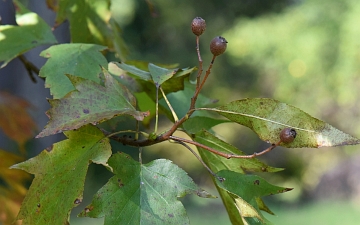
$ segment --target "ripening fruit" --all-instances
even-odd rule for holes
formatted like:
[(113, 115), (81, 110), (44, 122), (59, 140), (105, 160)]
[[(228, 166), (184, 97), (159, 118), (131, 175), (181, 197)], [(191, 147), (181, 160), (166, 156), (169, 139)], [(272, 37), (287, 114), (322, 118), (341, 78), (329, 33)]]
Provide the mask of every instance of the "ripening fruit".
[(217, 36), (211, 41), (210, 45), (210, 49), (211, 53), (215, 56), (217, 56), (225, 52), (225, 51), (227, 47), (227, 43), (228, 43), (225, 38), (221, 37), (222, 36)]
[(281, 142), (286, 143), (286, 144), (289, 143), (293, 142), (293, 141), (295, 138), (297, 134), (295, 130), (296, 129), (290, 128), (286, 128), (282, 130), (280, 134), (280, 138)]
[(195, 17), (197, 18), (194, 18), (191, 25), (192, 31), (196, 36), (199, 36), (204, 32), (206, 28), (206, 24), (205, 20), (200, 17)]

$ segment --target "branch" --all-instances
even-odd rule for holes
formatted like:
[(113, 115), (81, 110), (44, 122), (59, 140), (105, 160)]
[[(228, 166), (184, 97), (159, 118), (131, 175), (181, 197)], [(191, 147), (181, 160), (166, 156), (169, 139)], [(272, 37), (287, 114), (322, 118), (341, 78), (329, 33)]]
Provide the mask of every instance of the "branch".
[[(26, 59), (24, 55), (19, 55), (18, 57), (20, 60), (24, 65), (26, 69), (31, 80), (35, 83), (37, 82), (35, 78), (32, 73), (33, 72), (35, 72), (38, 76), (39, 74), (39, 69), (31, 62)], [(44, 79), (43, 77), (42, 79)]]
[(184, 142), (195, 145), (195, 146), (203, 148), (203, 149), (211, 152), (218, 155), (228, 159), (233, 158), (253, 158), (264, 154), (271, 151), (273, 149), (278, 146), (281, 142), (280, 140), (277, 144), (273, 144), (268, 148), (258, 153), (256, 153), (256, 152), (251, 155), (242, 155), (230, 154), (219, 151), (207, 146), (197, 142), (190, 140), (174, 136), (172, 136), (168, 137), (172, 140), (174, 140), (180, 142)]

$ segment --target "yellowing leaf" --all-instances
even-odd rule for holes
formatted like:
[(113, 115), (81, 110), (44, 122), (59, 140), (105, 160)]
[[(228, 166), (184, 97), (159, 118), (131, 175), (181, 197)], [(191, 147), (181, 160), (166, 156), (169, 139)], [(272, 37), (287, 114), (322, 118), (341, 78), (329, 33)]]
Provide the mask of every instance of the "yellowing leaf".
[(262, 218), (255, 208), (251, 205), (242, 199), (242, 198), (239, 197), (235, 199), (235, 204), (239, 212), (242, 217), (254, 217), (258, 219), (262, 222), (263, 222), (263, 220)]
[(34, 136), (34, 132), (36, 127), (35, 123), (26, 110), (30, 108), (30, 104), (26, 101), (18, 97), (12, 95), (6, 92), (0, 92), (0, 127), (7, 136), (18, 143), (22, 147), (25, 143), (28, 140)]
[(90, 161), (107, 166), (107, 161), (111, 154), (111, 147), (108, 138), (105, 138), (102, 132), (96, 126), (88, 125), (77, 130), (64, 132), (69, 139), (54, 144), (53, 149), (49, 152), (45, 150), (35, 157), (11, 167), (12, 168), (24, 170), (35, 175), (35, 177), (23, 202), (19, 213), (16, 219), (23, 220), (23, 224), (45, 224), (60, 225), (67, 224), (69, 216), (70, 210), (78, 205), (82, 202), (82, 195), (85, 178)]
[[(0, 149), (0, 204), (0, 224), (8, 225), (12, 224), (16, 217), (19, 211), (22, 200), (23, 200), (27, 190), (24, 186), (24, 183), (29, 181), (31, 177), (28, 173), (18, 170), (12, 170), (8, 168), (15, 163), (18, 163), (24, 160), (24, 158), (5, 151)], [(19, 222), (15, 224), (20, 224)]]
[(41, 133), (36, 137), (42, 137), (62, 132), (62, 131), (76, 129), (82, 126), (90, 123), (95, 124), (102, 121), (124, 114), (132, 115), (136, 120), (142, 120), (148, 114), (140, 112), (135, 109), (136, 103), (135, 97), (129, 92), (127, 88), (118, 82), (105, 70), (104, 71), (105, 87), (95, 82), (78, 77), (67, 75), (77, 90), (70, 93), (65, 98), (59, 99), (49, 100), (52, 107), (47, 113), (50, 119), (50, 120)]

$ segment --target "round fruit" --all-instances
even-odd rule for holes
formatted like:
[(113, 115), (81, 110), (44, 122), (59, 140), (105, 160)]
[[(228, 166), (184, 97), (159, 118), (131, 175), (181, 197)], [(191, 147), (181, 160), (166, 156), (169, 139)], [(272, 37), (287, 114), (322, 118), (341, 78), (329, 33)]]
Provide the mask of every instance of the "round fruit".
[(210, 49), (211, 53), (215, 56), (217, 56), (225, 52), (225, 51), (227, 47), (227, 43), (228, 43), (225, 38), (221, 37), (222, 36), (217, 36), (211, 41), (210, 45)]
[(297, 134), (295, 130), (296, 129), (290, 128), (286, 128), (282, 130), (280, 134), (280, 140), (284, 143), (289, 143), (293, 142), (293, 141), (295, 138)]
[(191, 25), (192, 31), (196, 36), (200, 36), (205, 30), (206, 29), (206, 25), (205, 20), (200, 17), (195, 17), (197, 18), (194, 18)]

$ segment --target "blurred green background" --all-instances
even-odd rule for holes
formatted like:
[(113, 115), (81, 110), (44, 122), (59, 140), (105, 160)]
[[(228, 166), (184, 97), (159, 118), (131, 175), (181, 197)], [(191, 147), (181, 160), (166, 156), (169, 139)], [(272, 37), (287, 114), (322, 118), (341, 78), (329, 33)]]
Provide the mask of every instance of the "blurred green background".
[[(311, 0), (275, 0), (271, 1), (257, 0), (236, 0), (218, 1), (214, 0), (180, 1), (158, 0), (112, 0), (112, 12), (114, 19), (121, 25), (123, 37), (129, 49), (128, 59), (167, 64), (179, 63), (181, 67), (198, 66), (195, 37), (192, 33), (190, 24), (194, 17), (199, 16), (206, 20), (207, 29), (200, 39), (200, 47), (205, 70), (209, 64), (212, 57), (209, 50), (209, 42), (216, 36), (224, 36), (229, 43), (225, 54), (217, 57), (210, 76), (202, 92), (208, 97), (219, 100), (218, 104), (223, 104), (238, 99), (252, 97), (268, 97), (293, 105), (326, 122), (356, 137), (360, 138), (360, 100), (360, 25), (360, 1), (356, 0)], [(278, 225), (357, 224), (360, 219), (360, 153), (358, 145), (332, 148), (310, 149), (287, 149), (279, 148), (260, 158), (271, 166), (285, 168), (282, 172), (261, 175), (275, 185), (295, 188), (290, 192), (265, 198), (265, 201), (277, 216), (266, 215), (268, 219)], [(167, 143), (144, 149), (145, 162), (156, 158), (167, 157), (189, 173), (198, 185), (216, 195), (216, 191), (207, 172), (188, 150)], [(182, 199), (193, 225), (208, 224), (231, 224), (220, 199), (202, 199), (195, 196), (188, 196)], [(213, 128), (219, 135), (248, 154), (267, 148), (268, 144), (263, 142), (248, 129), (235, 124), (222, 124)], [(101, 220), (75, 217), (90, 202), (92, 196), (112, 175), (99, 165), (90, 165), (89, 172), (86, 183), (83, 204), (75, 209), (71, 216), (71, 224), (99, 224)], [(45, 7), (39, 10), (39, 1), (28, 1), (29, 7), (42, 15), (50, 14), (53, 18), (47, 22), (53, 27), (54, 17), (51, 11)], [(133, 149), (116, 146), (115, 149), (131, 153), (136, 157)], [(68, 33), (64, 32), (62, 41), (68, 41)], [(66, 29), (61, 27), (56, 29), (57, 35)], [(166, 122), (159, 125), (164, 127), (169, 126)], [(183, 102), (184, 107), (188, 107), (189, 102)]]

